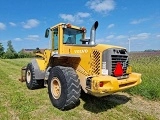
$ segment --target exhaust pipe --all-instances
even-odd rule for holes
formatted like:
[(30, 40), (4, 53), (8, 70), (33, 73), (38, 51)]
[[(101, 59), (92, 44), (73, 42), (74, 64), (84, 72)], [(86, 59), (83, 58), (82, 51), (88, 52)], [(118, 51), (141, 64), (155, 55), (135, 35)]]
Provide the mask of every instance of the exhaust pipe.
[(96, 30), (98, 26), (98, 21), (96, 21), (93, 25), (90, 31), (90, 38), (89, 45), (95, 45), (96, 43), (95, 42), (96, 34)]

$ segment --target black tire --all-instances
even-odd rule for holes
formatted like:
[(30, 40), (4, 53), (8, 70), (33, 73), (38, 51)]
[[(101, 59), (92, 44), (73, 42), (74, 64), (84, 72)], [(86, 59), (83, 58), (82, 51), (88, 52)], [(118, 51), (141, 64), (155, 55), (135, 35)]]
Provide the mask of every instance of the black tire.
[(44, 80), (36, 80), (35, 77), (35, 73), (34, 68), (32, 64), (33, 63), (29, 63), (27, 66), (26, 71), (26, 78), (25, 76), (26, 80), (26, 84), (27, 88), (31, 90), (40, 88), (44, 87)]
[[(48, 81), (48, 89), (49, 97), (51, 101), (52, 105), (61, 110), (67, 110), (71, 109), (75, 107), (80, 103), (79, 99), (81, 91), (80, 80), (79, 82), (78, 76), (73, 68), (69, 67), (56, 66), (51, 69)], [(59, 86), (59, 89), (57, 90), (56, 86)], [(58, 94), (57, 92), (58, 90)]]

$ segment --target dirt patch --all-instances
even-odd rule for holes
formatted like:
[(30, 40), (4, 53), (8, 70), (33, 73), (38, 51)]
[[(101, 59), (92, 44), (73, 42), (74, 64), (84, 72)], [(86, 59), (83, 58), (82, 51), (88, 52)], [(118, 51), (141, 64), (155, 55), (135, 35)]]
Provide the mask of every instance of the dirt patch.
[[(123, 105), (127, 107), (130, 109), (137, 110), (137, 111), (152, 115), (156, 117), (160, 120), (160, 101), (155, 101), (147, 100), (140, 96), (133, 96), (126, 93), (120, 92), (118, 94), (126, 96), (131, 99)], [(110, 98), (111, 101), (118, 102), (118, 103), (123, 101), (123, 98), (119, 99)]]

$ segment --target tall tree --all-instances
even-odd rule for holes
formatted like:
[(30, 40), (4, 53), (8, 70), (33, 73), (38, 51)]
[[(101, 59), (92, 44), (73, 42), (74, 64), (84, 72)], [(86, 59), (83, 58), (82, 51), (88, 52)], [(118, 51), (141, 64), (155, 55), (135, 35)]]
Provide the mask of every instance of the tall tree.
[(7, 48), (8, 46), (7, 50), (13, 52), (11, 53), (15, 53), (15, 51), (12, 45), (12, 41), (10, 39), (7, 43)]
[(4, 48), (1, 42), (0, 45), (0, 58), (3, 57), (4, 52)]
[(17, 58), (18, 55), (17, 54), (12, 45), (12, 41), (10, 39), (7, 43), (7, 48), (8, 46), (6, 53), (5, 52), (5, 57), (10, 59)]

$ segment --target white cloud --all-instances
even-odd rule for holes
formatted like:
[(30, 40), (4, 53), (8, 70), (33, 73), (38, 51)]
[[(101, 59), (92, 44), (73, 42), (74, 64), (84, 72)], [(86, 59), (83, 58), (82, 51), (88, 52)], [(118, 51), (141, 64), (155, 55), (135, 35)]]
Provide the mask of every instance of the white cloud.
[(103, 43), (101, 44), (106, 43), (107, 43), (111, 41), (113, 39), (114, 39), (115, 36), (114, 35), (110, 35), (105, 38), (101, 38), (96, 40), (96, 43)]
[(6, 29), (6, 25), (4, 23), (0, 22), (0, 30), (5, 30)]
[(134, 20), (129, 23), (131, 24), (140, 24), (140, 23), (150, 20), (147, 18), (142, 18), (140, 19)]
[(137, 38), (142, 39), (147, 39), (150, 35), (150, 33), (141, 33), (137, 35)]
[(84, 12), (81, 12), (77, 13), (77, 16), (83, 18), (89, 17), (91, 15), (88, 13)]
[(75, 17), (73, 15), (67, 14), (60, 14), (59, 16), (65, 21), (69, 21), (74, 22), (75, 21)]
[(40, 39), (39, 35), (28, 35), (27, 38), (24, 39), (35, 41), (38, 41)]
[(96, 39), (96, 43), (103, 43), (101, 44), (106, 43), (111, 41), (103, 38), (99, 38), (101, 39)]
[(60, 17), (61, 18), (65, 21), (79, 24), (83, 22), (83, 19), (81, 18), (86, 18), (90, 16), (90, 14), (85, 12), (78, 12), (78, 13), (74, 15), (68, 14), (61, 14), (59, 15)]
[(141, 34), (134, 35), (130, 37), (130, 40), (141, 40), (148, 39), (150, 35), (150, 33), (139, 33)]
[(124, 35), (120, 35), (115, 38), (117, 39), (125, 39), (129, 37)]
[(14, 27), (16, 26), (16, 24), (12, 22), (9, 22), (10, 25)]
[(110, 35), (105, 38), (107, 39), (113, 39), (114, 37), (114, 35)]
[(109, 29), (114, 27), (116, 25), (114, 24), (110, 24), (110, 26), (109, 24), (107, 28)]
[(116, 36), (114, 35), (110, 35), (105, 38), (107, 39), (125, 39), (129, 37), (125, 35), (120, 35)]
[(158, 38), (160, 38), (160, 35), (155, 36)]
[(91, 9), (97, 12), (105, 12), (106, 13), (111, 11), (115, 9), (115, 4), (114, 0), (91, 0), (87, 2), (86, 5), (87, 6)]
[(39, 25), (39, 21), (36, 19), (30, 19), (25, 22), (22, 22), (23, 26), (23, 28), (28, 29), (35, 27), (37, 27)]
[(22, 41), (22, 39), (20, 38), (14, 38), (15, 41)]

